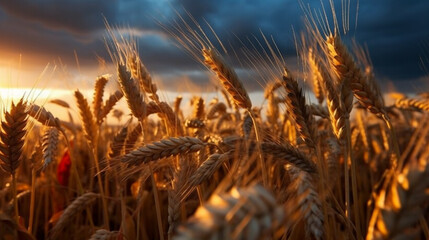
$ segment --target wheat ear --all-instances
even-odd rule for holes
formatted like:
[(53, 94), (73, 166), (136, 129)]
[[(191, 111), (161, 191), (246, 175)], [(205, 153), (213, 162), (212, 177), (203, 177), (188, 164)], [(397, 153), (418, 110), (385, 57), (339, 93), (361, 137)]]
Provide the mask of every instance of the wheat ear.
[(93, 233), (89, 239), (90, 240), (110, 240), (117, 239), (118, 234), (119, 236), (118, 232), (105, 230), (106, 229), (98, 229), (94, 234)]
[(272, 237), (274, 232), (283, 222), (286, 216), (285, 210), (277, 204), (273, 195), (260, 185), (255, 185), (247, 188), (234, 188), (228, 193), (213, 194), (207, 202), (203, 206), (199, 207), (192, 217), (183, 225), (178, 228), (178, 233), (173, 240), (196, 239), (268, 239)]
[[(100, 110), (100, 116), (98, 117), (99, 121), (102, 121), (109, 113), (113, 108), (118, 101), (123, 97), (123, 93), (121, 91), (117, 90), (107, 99), (102, 110), (101, 112)], [(100, 122), (97, 123), (100, 124)]]
[(385, 115), (386, 113), (384, 107), (384, 101), (382, 97), (378, 86), (372, 78), (365, 78), (361, 70), (357, 65), (342, 42), (339, 36), (337, 34), (328, 36), (326, 41), (328, 50), (330, 63), (341, 82), (349, 85), (355, 96), (363, 106), (364, 106), (370, 111), (378, 116)]
[(286, 68), (283, 77), (283, 85), (286, 90), (287, 94), (287, 101), (288, 111), (291, 116), (296, 124), (301, 137), (308, 146), (315, 149), (315, 139), (317, 138), (313, 115), (311, 114), (311, 110), (306, 104), (305, 96), (303, 95), (302, 90), (298, 85), (297, 81), (293, 77), (289, 71)]
[(426, 99), (422, 99), (408, 98), (404, 97), (396, 100), (395, 105), (397, 108), (404, 109), (408, 109), (425, 111), (429, 111), (429, 101)]
[(135, 145), (142, 134), (143, 133), (143, 129), (141, 124), (137, 124), (128, 135), (126, 139), (125, 146), (125, 153), (129, 153), (132, 149), (133, 151), (134, 145)]
[(208, 111), (207, 116), (206, 116), (208, 120), (214, 119), (218, 117), (224, 115), (222, 114), (226, 113), (226, 108), (227, 108), (225, 104), (221, 102), (219, 102), (212, 105)]
[(325, 119), (329, 119), (330, 115), (329, 113), (329, 109), (328, 108), (321, 105), (313, 104), (310, 105), (310, 106), (312, 114), (316, 116), (318, 116)]
[(50, 235), (50, 239), (59, 239), (60, 235), (67, 227), (72, 221), (74, 217), (75, 216), (84, 209), (96, 199), (99, 195), (91, 192), (88, 192), (75, 199), (64, 211), (58, 221), (52, 229)]
[(140, 89), (148, 94), (150, 94), (149, 97), (150, 98), (156, 102), (159, 102), (159, 98), (156, 92), (157, 92), (157, 87), (152, 81), (152, 79), (148, 71), (141, 60), (138, 56), (131, 56), (133, 57), (129, 57), (127, 63), (129, 64), (133, 77), (139, 81)]
[(312, 48), (309, 49), (308, 58), (308, 62), (310, 69), (312, 77), (313, 87), (313, 91), (317, 100), (318, 100), (319, 104), (322, 104), (324, 100), (324, 95), (323, 90), (322, 83), (324, 80), (322, 71), (324, 71), (321, 67), (320, 63), (317, 60)]
[(108, 81), (106, 77), (105, 76), (101, 76), (96, 79), (94, 90), (93, 100), (92, 104), (93, 108), (93, 114), (95, 118), (96, 123), (100, 123), (102, 119), (100, 119), (103, 106), (103, 101), (104, 89)]
[(10, 111), (4, 113), (4, 121), (1, 122), (2, 131), (0, 133), (0, 152), (1, 168), (9, 174), (14, 175), (16, 170), (19, 166), (22, 159), (22, 148), (24, 144), (24, 137), (26, 133), (27, 116), (26, 105), (22, 99), (15, 105), (12, 101), (12, 105)]
[(287, 144), (282, 144), (282, 145), (274, 143), (267, 142), (263, 142), (261, 145), (262, 150), (264, 154), (270, 155), (276, 160), (281, 162), (281, 164), (289, 163), (301, 170), (310, 173), (317, 173), (316, 167), (312, 161), (297, 149)]
[(424, 204), (429, 198), (427, 191), (429, 185), (429, 181), (427, 177), (429, 173), (429, 166), (427, 162), (423, 170), (416, 166), (406, 170), (401, 173), (396, 175), (392, 182), (389, 193), (385, 199), (377, 199), (378, 206), (375, 207), (380, 209), (380, 211), (374, 210), (373, 214), (377, 214), (377, 218), (375, 228), (369, 228), (368, 234), (366, 239), (370, 240), (375, 239), (413, 239), (420, 235), (421, 235), (421, 229), (415, 227), (423, 213), (422, 207), (427, 209), (427, 205)]
[(80, 116), (82, 120), (85, 134), (86, 137), (89, 142), (94, 143), (96, 136), (96, 126), (94, 120), (94, 118), (89, 106), (87, 100), (78, 89), (75, 92), (75, 96), (79, 110)]
[(110, 144), (110, 146), (109, 157), (112, 158), (119, 156), (122, 152), (124, 148), (125, 142), (127, 138), (128, 131), (128, 127), (126, 126), (124, 127), (122, 127), (120, 131), (115, 135), (113, 140)]
[(43, 107), (41, 107), (35, 104), (31, 104), (28, 109), (28, 114), (42, 124), (46, 126), (55, 127), (60, 128), (60, 121), (58, 118), (54, 117), (52, 113), (48, 111)]
[(205, 103), (203, 98), (201, 97), (197, 97), (197, 98), (193, 103), (193, 118), (203, 120), (205, 117)]
[(215, 73), (222, 84), (224, 88), (231, 96), (234, 100), (235, 104), (245, 109), (251, 109), (252, 105), (251, 101), (246, 91), (234, 70), (227, 65), (216, 52), (214, 49), (203, 49), (202, 51), (204, 58), (204, 63)]
[(182, 187), (184, 188), (180, 191), (181, 193), (181, 199), (184, 200), (192, 191), (196, 187), (213, 176), (216, 171), (221, 167), (223, 163), (231, 159), (234, 152), (234, 150), (231, 150), (225, 153), (215, 153), (209, 156), (199, 167), (191, 176), (187, 182), (188, 183)]
[(181, 123), (181, 122), (178, 118), (177, 114), (175, 114), (173, 110), (170, 106), (170, 105), (164, 102), (161, 102), (157, 103), (152, 101), (147, 104), (147, 110), (146, 112), (147, 116), (154, 113), (159, 113), (164, 120), (168, 123), (167, 130), (172, 130), (170, 135), (180, 136), (183, 135), (183, 129)]
[(66, 101), (59, 99), (53, 99), (49, 101), (51, 103), (61, 106), (61, 107), (69, 109), (70, 107), (70, 106)]
[(313, 183), (311, 175), (304, 171), (301, 171), (295, 167), (291, 167), (289, 172), (291, 173), (292, 183), (290, 187), (296, 191), (296, 195), (298, 199), (299, 208), (300, 208), (307, 225), (307, 229), (306, 234), (310, 233), (316, 239), (321, 239), (324, 233), (323, 225), (324, 219), (324, 215), (322, 211), (322, 204), (321, 200)]
[(173, 137), (149, 144), (132, 151), (125, 155), (120, 158), (121, 162), (125, 163), (129, 165), (137, 165), (145, 164), (149, 162), (172, 156), (194, 152), (201, 150), (206, 144), (197, 138), (189, 137)]
[(59, 140), (59, 132), (57, 128), (51, 127), (45, 131), (45, 133), (42, 139), (43, 154), (43, 158), (44, 160), (42, 170), (45, 170), (48, 165), (55, 159), (57, 148)]
[(19, 166), (21, 162), (22, 158), (22, 150), (24, 143), (24, 137), (26, 133), (27, 116), (26, 105), (22, 97), (21, 100), (15, 105), (12, 101), (12, 105), (10, 111), (4, 113), (4, 118), (5, 120), (1, 122), (2, 131), (0, 133), (0, 168), (1, 168), (12, 176), (12, 192), (14, 204), (14, 214), (15, 220), (18, 224), (19, 219), (17, 195), (16, 180), (16, 170)]
[(118, 76), (119, 76), (118, 80), (120, 84), (122, 90), (127, 102), (129, 108), (134, 116), (140, 120), (146, 116), (146, 105), (144, 101), (144, 97), (137, 86), (134, 80), (131, 76), (130, 72), (128, 72), (125, 66), (119, 63), (118, 64)]
[(338, 95), (339, 95), (334, 86), (331, 79), (326, 79), (322, 82), (325, 90), (327, 106), (329, 113), (330, 120), (333, 131), (338, 140), (343, 141), (345, 137), (346, 131), (345, 127), (346, 127), (346, 110), (341, 103)]

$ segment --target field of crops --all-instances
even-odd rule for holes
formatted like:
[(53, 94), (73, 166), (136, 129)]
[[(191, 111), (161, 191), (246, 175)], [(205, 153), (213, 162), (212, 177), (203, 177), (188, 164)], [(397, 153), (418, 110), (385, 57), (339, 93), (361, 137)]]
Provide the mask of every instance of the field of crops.
[[(217, 48), (201, 33), (186, 24), (182, 29), (172, 27), (167, 29), (197, 59), (216, 77), (220, 87), (218, 98), (207, 99), (197, 94), (187, 103), (179, 95), (173, 103), (165, 102), (141, 59), (133, 42), (113, 38), (112, 50), (117, 71), (95, 79), (92, 99), (87, 99), (78, 88), (73, 94), (80, 119), (58, 118), (55, 113), (24, 98), (11, 104), (1, 117), (0, 148), (0, 239), (317, 239), (429, 239), (428, 213), (429, 164), (428, 134), (429, 128), (429, 93), (409, 97), (400, 93), (383, 94), (380, 90), (367, 52), (356, 45), (352, 47), (345, 44), (337, 30), (321, 32), (309, 22), (308, 30), (301, 41), (299, 53), (306, 82), (289, 69), (275, 45), (266, 42), (268, 53), (249, 56), (252, 61), (267, 68), (259, 74), (265, 74), (264, 107), (254, 106), (245, 86), (229, 63), (222, 45)], [(106, 97), (105, 86), (110, 81), (118, 81), (118, 90)], [(119, 124), (107, 124), (106, 120), (129, 112)], [(73, 107), (59, 99), (49, 100), (69, 112)], [(118, 101), (126, 102), (128, 109), (118, 109)], [(190, 114), (183, 110), (189, 105), (193, 107)]]

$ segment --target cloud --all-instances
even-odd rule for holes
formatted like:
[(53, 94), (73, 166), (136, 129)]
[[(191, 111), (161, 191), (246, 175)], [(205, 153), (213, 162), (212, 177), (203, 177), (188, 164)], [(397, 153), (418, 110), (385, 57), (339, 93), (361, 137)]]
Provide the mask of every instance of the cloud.
[(1, 1), (0, 5), (5, 12), (9, 14), (28, 21), (36, 21), (48, 27), (56, 29), (65, 29), (77, 33), (87, 33), (104, 27), (102, 16), (104, 15), (107, 19), (114, 19), (118, 3), (118, 0), (111, 0), (107, 1), (101, 0), (93, 0), (89, 1), (85, 0), (61, 1), (51, 0), (39, 0), (35, 1), (31, 0), (17, 0), (13, 1)]
[[(190, 21), (185, 10), (193, 16), (197, 22), (204, 26), (206, 21), (213, 27), (225, 45), (231, 45), (242, 59), (241, 48), (253, 49), (252, 44), (246, 39), (252, 39), (254, 45), (258, 45), (254, 36), (261, 40), (260, 30), (269, 38), (272, 36), (283, 55), (288, 59), (296, 62), (296, 56), (292, 26), (298, 35), (303, 28), (303, 13), (297, 0), (248, 1), (244, 0), (195, 1), (191, 0), (136, 0), (118, 1), (85, 0), (69, 1), (41, 0), (18, 0), (12, 1), (0, 0), (0, 30), (2, 34), (0, 41), (0, 50), (4, 53), (21, 53), (35, 59), (34, 64), (43, 64), (59, 57), (67, 64), (74, 65), (74, 50), (78, 54), (80, 61), (88, 66), (97, 64), (96, 55), (109, 59), (104, 43), (105, 29), (103, 15), (112, 26), (129, 27), (138, 37), (138, 44), (142, 59), (153, 74), (160, 77), (165, 77), (167, 82), (174, 81), (174, 74), (183, 78), (187, 73), (193, 82), (208, 82), (205, 68), (184, 52), (173, 44), (173, 40), (163, 32), (158, 23), (166, 25), (179, 20), (175, 10)], [(419, 78), (425, 73), (419, 67), (420, 56), (429, 54), (422, 52), (422, 43), (429, 40), (429, 30), (427, 26), (429, 19), (429, 2), (422, 0), (403, 1), (399, 0), (360, 0), (358, 26), (354, 31), (354, 8), (356, 1), (351, 1), (351, 30), (346, 37), (355, 37), (359, 43), (367, 45), (378, 76), (396, 81), (406, 81)], [(232, 61), (233, 65), (251, 73), (249, 66), (238, 61)], [(305, 2), (315, 8), (320, 8), (320, 0), (309, 0)], [(339, 15), (341, 7), (337, 1), (336, 8)], [(328, 1), (324, 1), (326, 9), (329, 9)], [(236, 54), (230, 50), (229, 54), (232, 58)], [(211, 40), (216, 41), (212, 35)]]

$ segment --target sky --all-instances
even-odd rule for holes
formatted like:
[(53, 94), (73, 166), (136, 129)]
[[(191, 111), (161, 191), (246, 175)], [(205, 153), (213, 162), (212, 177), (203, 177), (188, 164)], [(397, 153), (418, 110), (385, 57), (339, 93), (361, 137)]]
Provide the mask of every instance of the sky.
[[(238, 48), (250, 48), (252, 44), (246, 39), (261, 38), (261, 32), (274, 39), (281, 53), (292, 66), (297, 65), (294, 37), (294, 32), (298, 34), (304, 30), (303, 13), (298, 0), (198, 0), (75, 0), (71, 1), (45, 0), (0, 0), (0, 87), (31, 87), (73, 89), (90, 86), (98, 75), (109, 73), (115, 78), (114, 69), (105, 45), (107, 34), (104, 19), (111, 25), (127, 29), (135, 34), (141, 58), (157, 82), (166, 90), (172, 91), (197, 85), (204, 89), (210, 89), (210, 75), (204, 67), (177, 45), (173, 37), (164, 31), (162, 26), (169, 26), (179, 19), (176, 12), (185, 17), (188, 11), (202, 26), (208, 21), (223, 42)], [(429, 0), (359, 0), (350, 0), (350, 29), (346, 37), (355, 39), (359, 44), (367, 46), (373, 63), (376, 75), (384, 89), (395, 85), (397, 90), (414, 92), (428, 89), (429, 53)], [(258, 81), (244, 79), (246, 87), (249, 91), (257, 91), (261, 89)], [(320, 9), (320, 0), (301, 0), (313, 8)], [(252, 72), (251, 66), (236, 66), (243, 72)], [(341, 13), (341, 5), (335, 0), (337, 13)], [(355, 22), (357, 5), (359, 10), (357, 26)], [(100, 59), (107, 61), (107, 68), (100, 64)], [(329, 8), (328, 2), (325, 0), (325, 8)]]

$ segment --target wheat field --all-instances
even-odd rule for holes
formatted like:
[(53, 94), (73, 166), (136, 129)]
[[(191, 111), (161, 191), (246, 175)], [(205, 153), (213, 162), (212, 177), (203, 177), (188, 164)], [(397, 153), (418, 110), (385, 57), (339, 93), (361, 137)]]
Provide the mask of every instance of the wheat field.
[[(78, 88), (73, 93), (80, 119), (59, 119), (55, 113), (25, 98), (11, 104), (1, 119), (0, 146), (0, 239), (293, 239), (429, 239), (429, 163), (428, 135), (429, 127), (429, 94), (422, 94), (410, 97), (400, 93), (382, 93), (367, 54), (362, 48), (347, 46), (338, 31), (321, 32), (309, 22), (299, 54), (307, 81), (289, 69), (275, 49), (271, 53), (271, 62), (264, 63), (270, 70), (264, 83), (264, 107), (255, 106), (239, 76), (224, 56), (223, 45), (216, 47), (202, 34), (198, 34), (187, 24), (182, 28), (166, 28), (216, 79), (220, 87), (218, 97), (209, 100), (197, 94), (187, 103), (179, 96), (171, 103), (165, 101), (132, 42), (113, 38), (112, 54), (117, 71), (95, 78), (92, 99), (88, 99)], [(118, 124), (106, 124), (108, 118), (118, 118), (124, 112), (129, 112), (127, 120)], [(118, 90), (106, 97), (105, 86), (110, 81), (118, 82)], [(59, 99), (49, 100), (68, 111), (73, 107)], [(119, 109), (116, 104), (121, 101), (126, 102), (128, 109)], [(184, 104), (191, 104), (192, 111), (186, 113)], [(260, 56), (253, 61), (264, 61)]]

